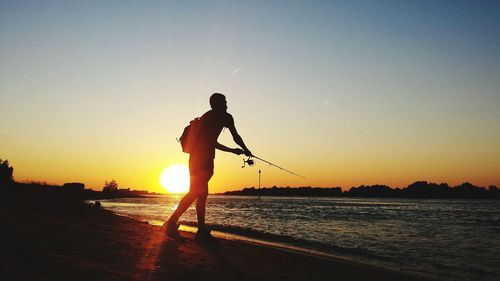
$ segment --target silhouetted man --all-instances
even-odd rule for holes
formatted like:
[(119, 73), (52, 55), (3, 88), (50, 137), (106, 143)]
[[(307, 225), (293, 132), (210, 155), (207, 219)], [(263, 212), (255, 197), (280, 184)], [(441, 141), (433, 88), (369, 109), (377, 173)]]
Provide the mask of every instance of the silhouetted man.
[[(215, 149), (233, 153), (238, 155), (243, 154), (247, 156), (252, 156), (252, 154), (245, 144), (235, 128), (233, 117), (227, 111), (227, 103), (224, 95), (215, 92), (210, 98), (209, 102), (212, 109), (201, 116), (197, 134), (196, 140), (190, 153), (189, 163), (190, 179), (190, 187), (189, 191), (181, 200), (177, 208), (166, 223), (166, 229), (167, 235), (175, 239), (180, 239), (177, 222), (180, 217), (189, 207), (197, 199), (196, 207), (198, 224), (198, 230), (196, 234), (196, 239), (200, 240), (212, 239), (210, 231), (205, 224), (205, 218), (206, 202), (208, 194), (208, 183), (213, 174), (214, 167)], [(233, 136), (233, 140), (242, 148), (230, 148), (218, 143), (217, 139), (224, 127), (228, 128)]]

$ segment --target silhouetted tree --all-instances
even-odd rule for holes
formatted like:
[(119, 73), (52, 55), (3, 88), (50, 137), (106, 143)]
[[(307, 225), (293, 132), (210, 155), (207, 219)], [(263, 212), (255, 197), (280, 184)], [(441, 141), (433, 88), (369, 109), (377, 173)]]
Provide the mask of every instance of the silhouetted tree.
[(358, 187), (352, 187), (347, 193), (348, 196), (363, 197), (392, 197), (394, 194), (394, 190), (389, 187), (390, 186), (382, 185), (378, 185), (366, 186), (362, 185)]
[(483, 197), (487, 194), (487, 190), (485, 188), (476, 186), (468, 182), (465, 182), (460, 185), (456, 186), (453, 188), (453, 192), (456, 193), (456, 197), (463, 198), (479, 198)]
[(111, 193), (113, 192), (117, 192), (118, 190), (118, 183), (114, 180), (109, 181), (111, 182), (105, 181), (105, 183), (102, 191), (105, 192)]
[(497, 186), (491, 185), (490, 185), (488, 189), (488, 192), (491, 198), (500, 198), (500, 190)]
[(0, 158), (0, 185), (6, 185), (14, 182), (13, 177), (13, 167), (9, 165), (9, 164), (8, 160), (2, 161)]
[(405, 189), (404, 188), (403, 192), (407, 197), (420, 198), (447, 198), (452, 197), (452, 189), (445, 183), (438, 184), (436, 183), (430, 183), (426, 181), (418, 181), (411, 184)]

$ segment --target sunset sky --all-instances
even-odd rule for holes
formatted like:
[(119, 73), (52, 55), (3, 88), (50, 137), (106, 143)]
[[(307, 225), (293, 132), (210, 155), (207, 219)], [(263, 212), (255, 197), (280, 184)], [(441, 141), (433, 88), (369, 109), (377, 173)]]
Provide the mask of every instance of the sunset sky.
[[(302, 179), (260, 163), (252, 168), (241, 168), (243, 156), (217, 152), (215, 174), (210, 184), (211, 193), (258, 185), (258, 168), (262, 169), (262, 186), (340, 186), (345, 189), (362, 184), (386, 184), (394, 187), (407, 185), (418, 180), (459, 184), (466, 181), (483, 186), (500, 184), (500, 1), (424, 1), (42, 1), (0, 1), (0, 157), (14, 165), (14, 176), (17, 181), (45, 181), (50, 183), (83, 182), (88, 188), (101, 189), (104, 181), (114, 179), (123, 187), (160, 191), (159, 174), (168, 166), (179, 163), (187, 164), (188, 157), (175, 140), (192, 118), (199, 116), (209, 109), (208, 98), (213, 91), (225, 94), (238, 131), (254, 154), (303, 175)], [(227, 129), (219, 139), (221, 143), (235, 147)]]

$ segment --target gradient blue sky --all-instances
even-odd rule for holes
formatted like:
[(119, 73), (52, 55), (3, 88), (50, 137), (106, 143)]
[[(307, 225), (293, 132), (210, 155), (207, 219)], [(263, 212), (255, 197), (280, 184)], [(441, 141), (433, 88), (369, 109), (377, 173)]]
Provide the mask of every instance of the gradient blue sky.
[[(122, 186), (159, 191), (158, 174), (168, 165), (188, 162), (175, 140), (189, 120), (208, 109), (208, 96), (213, 92), (224, 92), (241, 135), (255, 154), (307, 176), (306, 181), (263, 165), (264, 185), (286, 185), (349, 186), (378, 183), (401, 187), (419, 179), (456, 184), (466, 181), (481, 185), (500, 184), (500, 1), (203, 1), (178, 2), (150, 1), (0, 1), (0, 157), (13, 163), (17, 180), (43, 180), (55, 183), (78, 181), (86, 183), (88, 187), (100, 188), (105, 180), (116, 179)], [(256, 169), (240, 169), (241, 157), (219, 153), (216, 160), (217, 169), (211, 187), (214, 192), (256, 185)], [(219, 140), (233, 146), (228, 131)]]

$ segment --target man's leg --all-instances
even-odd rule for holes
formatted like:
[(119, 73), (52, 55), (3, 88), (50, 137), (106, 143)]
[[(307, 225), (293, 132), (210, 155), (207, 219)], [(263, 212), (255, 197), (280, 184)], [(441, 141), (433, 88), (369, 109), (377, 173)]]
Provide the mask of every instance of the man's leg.
[(207, 198), (208, 194), (208, 183), (213, 175), (214, 170), (214, 166), (213, 159), (210, 159), (205, 162), (203, 174), (200, 178), (199, 187), (201, 189), (198, 189), (199, 193), (197, 199), (196, 207), (198, 224), (198, 229), (203, 228), (201, 229), (206, 229), (205, 221), (206, 203)]
[(208, 194), (208, 184), (213, 174), (213, 159), (209, 159), (204, 166), (204, 171), (203, 175), (200, 179), (200, 187), (201, 187), (199, 195), (197, 199), (196, 207), (198, 224), (198, 230), (195, 237), (196, 241), (214, 241), (212, 236), (210, 234), (210, 229), (206, 227), (205, 221), (206, 203), (207, 198)]
[(168, 220), (168, 226), (172, 227), (175, 226), (180, 217), (189, 207), (194, 201), (196, 199), (196, 195), (190, 191), (182, 198), (173, 214), (171, 216)]
[(198, 228), (206, 228), (205, 221), (206, 204), (207, 196), (208, 194), (201, 194), (197, 199), (196, 208), (197, 214)]
[(199, 190), (200, 179), (198, 174), (199, 170), (195, 168), (192, 164), (192, 160), (190, 157), (190, 165), (189, 169), (190, 175), (190, 186), (189, 191), (181, 200), (178, 205), (176, 209), (167, 222), (167, 232), (177, 233), (177, 228), (176, 226), (177, 222), (182, 215), (196, 199), (199, 194), (198, 190)]

